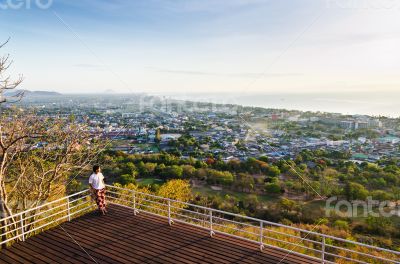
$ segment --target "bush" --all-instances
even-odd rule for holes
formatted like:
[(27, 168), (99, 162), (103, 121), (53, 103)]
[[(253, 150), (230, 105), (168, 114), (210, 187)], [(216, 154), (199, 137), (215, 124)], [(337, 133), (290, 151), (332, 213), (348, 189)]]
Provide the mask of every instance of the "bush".
[(333, 224), (334, 227), (340, 230), (345, 230), (346, 232), (349, 228), (349, 226), (348, 222), (347, 222), (343, 220), (336, 220)]
[(380, 190), (376, 190), (371, 192), (371, 195), (374, 200), (385, 201), (392, 200), (393, 198), (393, 196), (387, 192)]
[(207, 169), (207, 182), (210, 184), (219, 184), (228, 185), (232, 184), (234, 179), (233, 174), (227, 171), (219, 171), (211, 169)]
[(171, 180), (164, 184), (160, 187), (157, 193), (160, 196), (184, 202), (188, 202), (190, 200), (191, 196), (191, 189), (189, 184), (188, 181), (176, 179), (175, 180)]
[(267, 194), (275, 194), (273, 195), (279, 194), (283, 191), (282, 190), (279, 184), (275, 183), (266, 183), (265, 186), (265, 190)]
[(183, 172), (183, 168), (177, 165), (171, 165), (173, 166), (168, 166), (161, 170), (160, 175), (162, 178), (167, 179), (178, 179), (182, 178)]
[(135, 184), (136, 181), (134, 176), (130, 174), (123, 174), (122, 176), (121, 174), (119, 181), (122, 185)]
[(348, 200), (365, 200), (369, 194), (368, 190), (362, 185), (357, 183), (350, 182), (346, 185), (345, 192), (346, 196)]

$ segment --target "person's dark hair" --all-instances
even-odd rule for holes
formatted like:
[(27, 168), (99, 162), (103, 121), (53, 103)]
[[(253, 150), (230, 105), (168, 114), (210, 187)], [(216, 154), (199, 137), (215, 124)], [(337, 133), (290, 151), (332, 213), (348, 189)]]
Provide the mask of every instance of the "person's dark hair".
[(97, 172), (95, 171), (99, 170), (100, 166), (98, 165), (94, 165), (93, 168), (93, 172)]

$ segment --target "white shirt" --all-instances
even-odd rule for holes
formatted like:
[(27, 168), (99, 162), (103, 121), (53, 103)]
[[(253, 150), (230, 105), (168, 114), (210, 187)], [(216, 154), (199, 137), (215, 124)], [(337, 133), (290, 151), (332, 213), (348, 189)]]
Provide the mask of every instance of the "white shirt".
[(104, 179), (104, 177), (102, 173), (98, 173), (98, 174), (93, 173), (89, 178), (89, 184), (91, 184), (94, 189), (100, 190), (104, 188), (105, 188)]

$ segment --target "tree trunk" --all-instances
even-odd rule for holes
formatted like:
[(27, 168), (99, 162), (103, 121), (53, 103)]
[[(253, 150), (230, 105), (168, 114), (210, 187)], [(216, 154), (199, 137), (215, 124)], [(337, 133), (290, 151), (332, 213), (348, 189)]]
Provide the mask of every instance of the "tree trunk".
[[(6, 235), (4, 235), (6, 231), (6, 229), (5, 228), (1, 228), (7, 224), (5, 220), (2, 220), (7, 216), (5, 206), (3, 199), (2, 191), (0, 189), (0, 228), (1, 236), (0, 241), (5, 241), (6, 239)], [(1, 249), (4, 249), (6, 245), (4, 244), (2, 244), (1, 247)]]
[[(6, 228), (1, 228), (0, 231), (1, 235), (0, 236), (0, 241), (3, 241), (7, 239), (7, 235), (3, 235), (8, 231), (8, 229), (14, 225), (14, 228), (16, 228), (15, 223), (15, 219), (11, 218), (7, 220), (4, 219), (12, 214), (12, 210), (7, 206), (7, 197), (5, 193), (4, 183), (0, 188), (0, 227), (13, 223), (13, 225), (11, 225)], [(0, 248), (4, 248), (7, 246), (4, 244), (0, 246), (2, 247)]]

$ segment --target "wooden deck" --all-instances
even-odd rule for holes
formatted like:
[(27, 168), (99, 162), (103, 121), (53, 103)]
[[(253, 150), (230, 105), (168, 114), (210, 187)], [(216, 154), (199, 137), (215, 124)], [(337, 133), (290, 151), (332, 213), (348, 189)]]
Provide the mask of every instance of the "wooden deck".
[(217, 234), (214, 238), (210, 238), (207, 231), (189, 225), (176, 223), (169, 227), (166, 219), (141, 212), (138, 216), (133, 216), (133, 210), (111, 204), (107, 216), (100, 216), (95, 212), (87, 214), (70, 222), (64, 223), (60, 226), (47, 231), (16, 244), (10, 248), (0, 251), (0, 263), (248, 263), (316, 263), (316, 262), (300, 257), (273, 249), (266, 249), (260, 253), (256, 244), (227, 236)]

